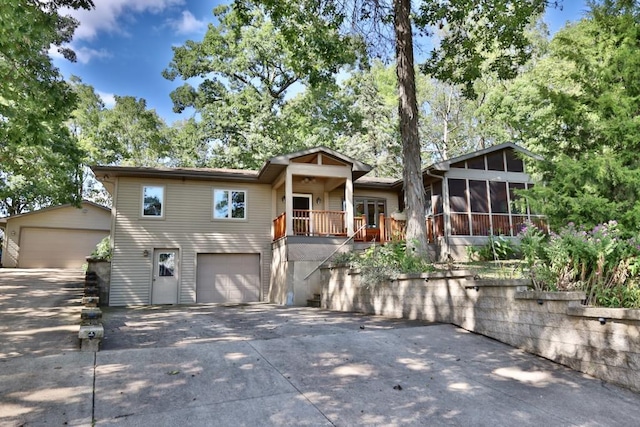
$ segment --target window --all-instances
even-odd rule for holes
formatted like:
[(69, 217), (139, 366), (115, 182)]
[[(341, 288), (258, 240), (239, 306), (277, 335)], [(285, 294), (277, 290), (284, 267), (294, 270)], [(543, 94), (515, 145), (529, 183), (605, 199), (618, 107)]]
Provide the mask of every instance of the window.
[(522, 210), (522, 203), (519, 203), (516, 201), (520, 198), (517, 193), (521, 191), (525, 190), (525, 183), (509, 183), (509, 195), (511, 203), (511, 214), (526, 214), (526, 210)]
[(505, 171), (503, 153), (503, 151), (499, 151), (487, 155), (487, 162), (488, 170), (499, 171)]
[(479, 156), (481, 157), (474, 158), (467, 161), (467, 165), (469, 169), (481, 170), (485, 170), (485, 160), (484, 156)]
[(442, 181), (438, 181), (432, 184), (433, 192), (433, 213), (434, 215), (443, 213), (443, 208), (442, 185)]
[(240, 190), (226, 190), (216, 189), (214, 191), (213, 206), (213, 219), (246, 219), (246, 191)]
[(512, 172), (524, 172), (524, 167), (523, 160), (515, 155), (517, 154), (512, 150), (506, 150), (505, 153), (507, 165), (507, 171)]
[(163, 206), (164, 204), (164, 186), (143, 186), (142, 197), (142, 216), (149, 218), (163, 218), (164, 214)]
[(449, 200), (451, 212), (458, 212), (463, 213), (468, 211), (467, 206), (466, 183), (465, 179), (448, 179), (449, 191)]
[(158, 276), (163, 277), (173, 277), (175, 269), (175, 252), (169, 252), (165, 253), (160, 253), (158, 256)]
[(507, 189), (506, 182), (490, 182), (490, 187), (491, 209), (493, 213), (508, 213), (508, 202)]
[(367, 227), (372, 228), (378, 228), (379, 214), (385, 214), (386, 210), (386, 201), (379, 199), (356, 198), (355, 203), (355, 216), (365, 216), (367, 220)]
[(488, 207), (487, 186), (486, 181), (469, 180), (469, 186), (470, 196), (471, 212), (478, 213), (489, 213)]

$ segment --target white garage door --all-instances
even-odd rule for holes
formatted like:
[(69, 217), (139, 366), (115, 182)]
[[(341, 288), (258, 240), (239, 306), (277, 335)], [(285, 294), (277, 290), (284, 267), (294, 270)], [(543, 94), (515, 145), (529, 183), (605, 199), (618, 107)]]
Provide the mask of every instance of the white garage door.
[(259, 301), (260, 277), (260, 262), (258, 254), (197, 254), (196, 303), (239, 303)]
[(25, 227), (21, 229), (18, 265), (21, 268), (79, 268), (86, 262), (85, 258), (90, 255), (100, 241), (110, 233), (106, 231), (45, 228), (31, 227)]

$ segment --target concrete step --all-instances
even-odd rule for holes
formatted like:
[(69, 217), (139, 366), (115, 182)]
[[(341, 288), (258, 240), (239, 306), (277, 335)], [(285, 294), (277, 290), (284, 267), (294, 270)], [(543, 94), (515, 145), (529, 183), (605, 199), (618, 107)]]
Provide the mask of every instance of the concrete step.
[(320, 308), (321, 306), (321, 294), (314, 294), (314, 297), (311, 299), (307, 299), (307, 307), (313, 307)]

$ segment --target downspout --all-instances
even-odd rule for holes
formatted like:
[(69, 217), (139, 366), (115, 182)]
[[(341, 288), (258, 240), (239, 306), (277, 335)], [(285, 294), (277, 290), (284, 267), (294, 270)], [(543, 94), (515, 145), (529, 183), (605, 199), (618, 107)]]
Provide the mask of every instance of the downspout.
[[(442, 191), (443, 219), (443, 225), (444, 231), (443, 241), (444, 251), (445, 252), (441, 251), (441, 255), (443, 253), (449, 255), (449, 241), (450, 229), (451, 227), (450, 222), (449, 209), (445, 209), (445, 199), (449, 200), (448, 199), (448, 189), (446, 185), (446, 181), (444, 176), (436, 175), (432, 173), (427, 169), (426, 172), (427, 176), (442, 180)], [(448, 207), (448, 200), (447, 205)]]

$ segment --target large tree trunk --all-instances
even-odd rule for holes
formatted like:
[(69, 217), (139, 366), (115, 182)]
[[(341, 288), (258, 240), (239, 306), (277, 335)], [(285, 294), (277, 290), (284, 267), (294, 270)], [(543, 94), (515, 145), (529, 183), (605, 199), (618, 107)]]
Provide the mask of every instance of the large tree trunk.
[(425, 213), (424, 186), (422, 178), (420, 150), (420, 143), (418, 131), (418, 111), (416, 94), (412, 34), (412, 30), (410, 18), (411, 0), (394, 0), (394, 25), (396, 37), (396, 56), (399, 98), (399, 108), (400, 130), (403, 146), (403, 157), (404, 165), (403, 172), (407, 219), (406, 240), (408, 251), (415, 250), (417, 255), (427, 257), (427, 244)]

